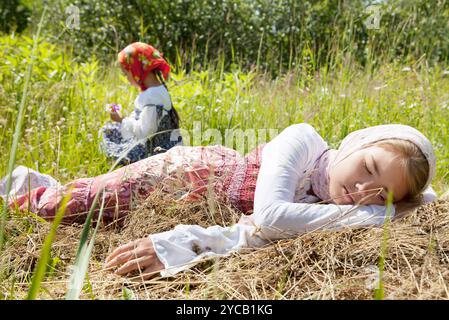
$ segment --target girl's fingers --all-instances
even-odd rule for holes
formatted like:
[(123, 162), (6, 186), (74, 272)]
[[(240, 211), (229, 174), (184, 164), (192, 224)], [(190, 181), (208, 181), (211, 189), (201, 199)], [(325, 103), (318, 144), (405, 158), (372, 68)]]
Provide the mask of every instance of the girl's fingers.
[(149, 248), (137, 248), (139, 249), (135, 249), (134, 252), (136, 258), (140, 258), (140, 257), (153, 255), (154, 251)]
[(135, 249), (135, 248), (137, 245), (137, 241), (133, 241), (129, 243), (121, 246), (117, 248), (106, 258), (105, 262), (107, 263), (115, 258), (119, 255), (125, 252)]
[(135, 248), (137, 249), (130, 250), (117, 256), (114, 261), (117, 263), (112, 264), (111, 262), (107, 264), (111, 267), (126, 263), (128, 260), (132, 259), (136, 259), (141, 257), (148, 256), (152, 255), (153, 251), (152, 251), (148, 248)]
[(105, 269), (108, 269), (121, 264), (125, 263), (131, 259), (134, 258), (134, 253), (133, 251), (129, 251), (120, 254), (114, 258), (112, 259), (107, 263), (104, 266)]
[(140, 270), (144, 269), (149, 266), (154, 262), (154, 258), (151, 254), (151, 256), (145, 256), (131, 260), (126, 263), (121, 267), (114, 272), (119, 275), (123, 275), (135, 270)]

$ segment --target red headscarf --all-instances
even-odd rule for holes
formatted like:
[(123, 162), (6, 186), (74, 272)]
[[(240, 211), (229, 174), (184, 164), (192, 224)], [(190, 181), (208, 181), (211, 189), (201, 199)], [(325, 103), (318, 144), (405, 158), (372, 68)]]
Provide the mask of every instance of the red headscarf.
[(134, 79), (140, 87), (142, 91), (146, 90), (148, 88), (143, 84), (144, 80), (149, 73), (153, 71), (160, 71), (164, 79), (167, 80), (170, 69), (169, 64), (162, 58), (162, 54), (156, 49), (150, 45), (140, 42), (136, 42), (129, 45), (118, 54), (118, 60), (124, 68), (131, 73)]

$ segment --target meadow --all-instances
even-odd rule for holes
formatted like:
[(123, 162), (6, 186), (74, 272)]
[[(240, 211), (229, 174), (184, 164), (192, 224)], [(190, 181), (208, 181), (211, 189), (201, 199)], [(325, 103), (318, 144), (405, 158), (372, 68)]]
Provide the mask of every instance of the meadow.
[[(270, 129), (279, 131), (293, 123), (308, 122), (314, 127), (333, 148), (351, 131), (376, 124), (399, 123), (413, 126), (425, 133), (434, 145), (437, 158), (437, 175), (432, 185), (439, 196), (449, 189), (449, 67), (442, 64), (431, 64), (424, 58), (406, 63), (393, 61), (375, 66), (361, 66), (353, 61), (350, 54), (342, 53), (334, 64), (316, 69), (312, 52), (304, 52), (300, 66), (291, 68), (275, 78), (255, 65), (250, 71), (236, 64), (225, 70), (223, 60), (187, 71), (181, 59), (174, 59), (172, 77), (167, 86), (181, 118), (181, 127), (189, 133), (199, 124), (202, 130), (219, 129), (225, 137), (226, 130)], [(33, 39), (26, 36), (9, 35), (0, 37), (0, 102), (0, 177), (7, 174), (20, 103), (25, 107), (15, 162), (53, 176), (63, 183), (75, 178), (94, 176), (107, 172), (113, 164), (100, 153), (98, 130), (109, 117), (104, 107), (111, 102), (123, 104), (125, 113), (132, 111), (134, 99), (138, 92), (130, 87), (114, 62), (104, 63), (94, 59), (78, 62), (66, 50), (39, 39), (33, 56)], [(349, 256), (330, 257), (322, 252), (327, 248), (340, 242), (355, 246), (364, 243), (363, 237), (374, 240), (370, 252), (347, 253), (356, 257), (351, 265), (353, 270), (365, 270), (367, 266), (377, 267), (381, 249), (383, 230), (364, 230), (333, 235), (327, 241), (321, 235), (307, 235), (298, 239), (279, 243), (259, 252), (208, 262), (173, 279), (153, 279), (145, 285), (132, 283), (101, 271), (100, 262), (115, 245), (144, 232), (153, 232), (172, 227), (174, 222), (172, 212), (179, 212), (179, 220), (194, 223), (193, 216), (206, 226), (213, 222), (207, 218), (208, 202), (185, 208), (176, 208), (166, 199), (151, 199), (135, 212), (126, 232), (99, 229), (96, 236), (85, 284), (79, 296), (86, 299), (109, 298), (304, 298), (375, 298), (376, 288), (366, 286), (357, 292), (352, 281), (360, 280), (356, 288), (367, 281), (363, 278), (350, 278), (337, 262)], [(27, 297), (50, 224), (35, 216), (8, 211), (4, 227), (5, 244), (0, 254), (0, 298), (21, 299)], [(436, 237), (447, 228), (447, 202), (441, 201), (421, 209), (406, 221), (392, 225), (389, 237), (388, 248), (409, 248), (403, 256), (414, 260), (423, 269), (429, 263), (423, 256), (435, 254), (442, 270), (449, 264), (446, 254), (449, 242)], [(64, 298), (69, 278), (67, 268), (73, 263), (82, 233), (81, 227), (59, 225), (37, 298)], [(397, 263), (396, 268), (406, 273), (411, 285), (418, 288), (413, 295), (394, 288), (407, 288), (387, 279), (383, 280), (387, 298), (447, 298), (448, 273), (442, 273), (429, 280), (429, 288), (442, 287), (435, 292), (422, 285), (410, 265)], [(315, 282), (322, 289), (304, 284), (297, 289), (311, 265), (301, 259), (305, 243), (314, 244), (315, 253), (335, 262), (331, 271), (322, 270)], [(394, 235), (406, 235), (412, 240), (430, 220), (426, 216), (435, 217), (440, 233), (432, 232), (420, 240), (421, 247)], [(251, 283), (258, 262), (265, 260), (269, 256), (277, 262), (260, 273), (264, 279)], [(228, 213), (222, 223), (230, 223), (237, 215), (228, 208), (221, 209)], [(387, 251), (386, 268), (391, 267), (398, 256)], [(275, 279), (264, 274), (277, 268), (280, 273)], [(191, 145), (214, 144), (211, 140), (192, 141)], [(288, 259), (283, 262), (279, 248), (289, 251)], [(424, 224), (414, 228), (406, 222), (420, 221)], [(29, 84), (25, 81), (30, 64), (32, 68)], [(237, 287), (246, 274), (242, 291)], [(429, 239), (439, 243), (434, 245), (425, 242)], [(334, 279), (340, 279), (337, 292)], [(244, 152), (249, 152), (252, 146), (247, 145)], [(23, 101), (25, 86), (28, 93)]]

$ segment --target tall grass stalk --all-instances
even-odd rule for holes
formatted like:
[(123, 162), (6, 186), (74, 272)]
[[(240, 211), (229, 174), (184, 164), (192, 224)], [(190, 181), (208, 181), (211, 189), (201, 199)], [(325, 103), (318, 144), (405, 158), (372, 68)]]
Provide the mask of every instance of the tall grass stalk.
[(96, 197), (89, 213), (89, 220), (86, 220), (78, 249), (77, 255), (75, 261), (69, 281), (69, 287), (66, 296), (66, 300), (73, 300), (78, 299), (83, 287), (84, 279), (86, 275), (90, 258), (95, 240), (96, 235), (98, 230), (103, 213), (104, 207), (105, 197), (105, 193), (103, 193), (103, 197), (97, 221), (97, 223), (92, 235), (92, 238), (88, 242), (88, 236), (90, 227), (90, 223), (95, 206), (95, 204), (98, 199), (99, 192)]
[(15, 130), (12, 145), (10, 150), (10, 154), (7, 173), (6, 194), (6, 200), (4, 201), (0, 225), (0, 251), (2, 250), (4, 242), (4, 231), (7, 213), (9, 194), (11, 190), (12, 180), (12, 173), (15, 163), (18, 144), (21, 137), (22, 126), (24, 118), (25, 103), (27, 98), (29, 86), (37, 49), (42, 26), (47, 8), (44, 7), (38, 27), (37, 31), (33, 38), (33, 46), (29, 63), (26, 73), (22, 96), (17, 117)]
[(384, 300), (384, 293), (383, 276), (385, 265), (385, 258), (387, 254), (388, 234), (388, 230), (390, 221), (391, 213), (391, 209), (393, 205), (393, 194), (390, 190), (387, 197), (387, 205), (386, 214), (383, 231), (383, 237), (381, 246), (381, 250), (379, 259), (378, 274), (378, 286), (375, 290), (375, 300)]

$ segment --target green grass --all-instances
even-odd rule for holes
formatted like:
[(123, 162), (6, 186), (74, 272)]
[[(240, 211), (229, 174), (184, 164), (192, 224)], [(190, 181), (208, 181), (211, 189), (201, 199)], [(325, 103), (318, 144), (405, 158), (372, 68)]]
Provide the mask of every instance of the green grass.
[[(168, 86), (175, 106), (180, 114), (182, 128), (191, 133), (194, 126), (200, 124), (202, 129), (216, 128), (225, 136), (227, 129), (275, 129), (280, 130), (293, 123), (306, 122), (311, 123), (333, 148), (351, 131), (373, 125), (392, 123), (408, 124), (422, 131), (434, 145), (437, 157), (437, 174), (433, 184), (436, 193), (441, 194), (448, 189), (449, 155), (449, 77), (446, 66), (429, 66), (424, 59), (408, 65), (400, 63), (383, 65), (374, 71), (357, 68), (349, 61), (337, 63), (333, 68), (323, 68), (318, 71), (306, 64), (286, 72), (282, 77), (272, 79), (261, 71), (243, 72), (237, 68), (226, 73), (220, 64), (186, 74), (181, 67), (175, 68)], [(52, 175), (64, 183), (76, 178), (103, 174), (111, 168), (112, 162), (106, 160), (99, 150), (98, 130), (108, 118), (105, 108), (106, 103), (116, 102), (123, 105), (125, 114), (131, 112), (138, 91), (130, 87), (115, 65), (102, 65), (93, 60), (82, 64), (74, 62), (70, 55), (47, 43), (40, 42), (26, 101), (22, 133), (17, 149), (16, 164), (21, 164)], [(27, 66), (30, 62), (32, 38), (5, 36), (0, 38), (0, 53), (5, 59), (0, 60), (0, 176), (6, 175)], [(212, 139), (189, 141), (193, 145), (213, 143)], [(6, 238), (6, 245), (13, 240), (13, 234)], [(258, 138), (268, 140), (273, 137), (274, 130), (270, 136)]]
[[(33, 68), (36, 57), (37, 49), (39, 42), (39, 38), (46, 11), (44, 10), (41, 17), (37, 31), (33, 39), (33, 45), (30, 54), (30, 60), (27, 67), (23, 86), (22, 93), (17, 116), (13, 139), (9, 152), (8, 171), (7, 170), (8, 177), (6, 183), (5, 193), (9, 195), (11, 188), (12, 181), (11, 178), (11, 174), (14, 169), (18, 145), (22, 132), (22, 127), (24, 116), (25, 104), (27, 100), (27, 96)], [(7, 201), (4, 201), (1, 217), (0, 228), (0, 251), (2, 250), (4, 242), (4, 231), (7, 214)]]
[[(181, 126), (191, 133), (195, 122), (200, 123), (202, 130), (217, 128), (225, 135), (226, 129), (282, 129), (293, 123), (308, 122), (334, 147), (351, 131), (368, 126), (387, 123), (404, 123), (415, 127), (427, 135), (434, 145), (438, 159), (437, 175), (434, 185), (439, 192), (445, 190), (448, 165), (449, 141), (448, 127), (449, 119), (449, 75), (445, 75), (443, 66), (428, 67), (424, 60), (413, 65), (390, 64), (372, 72), (354, 67), (350, 64), (341, 64), (331, 70), (322, 69), (316, 72), (306, 66), (290, 71), (280, 78), (272, 79), (261, 73), (225, 72), (219, 67), (185, 74), (183, 70), (174, 70), (169, 88), (174, 104), (181, 116)], [(64, 182), (78, 177), (99, 175), (106, 172), (113, 163), (106, 160), (99, 150), (98, 132), (103, 123), (109, 119), (104, 106), (111, 102), (121, 103), (127, 113), (132, 111), (133, 102), (139, 91), (130, 87), (114, 65), (100, 65), (95, 61), (78, 64), (72, 62), (70, 57), (47, 43), (41, 43), (26, 106), (23, 135), (18, 147), (16, 163), (26, 165), (52, 175)], [(5, 175), (26, 64), (20, 62), (29, 59), (29, 40), (21, 45), (22, 40), (4, 36), (0, 40), (2, 55), (8, 58), (0, 63), (0, 174)], [(209, 144), (197, 139), (191, 144)]]

